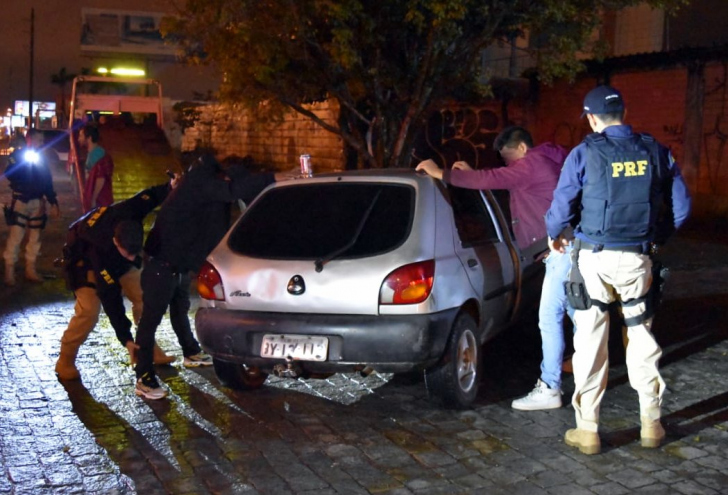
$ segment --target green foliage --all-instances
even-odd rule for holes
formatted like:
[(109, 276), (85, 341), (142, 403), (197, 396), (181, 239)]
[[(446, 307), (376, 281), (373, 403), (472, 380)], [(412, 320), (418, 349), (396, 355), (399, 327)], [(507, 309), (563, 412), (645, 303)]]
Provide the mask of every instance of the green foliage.
[[(411, 144), (427, 113), (462, 91), (488, 92), (478, 85), (479, 53), (491, 43), (528, 30), (538, 42), (536, 50), (540, 77), (546, 80), (575, 74), (581, 67), (576, 52), (600, 53), (604, 47), (589, 41), (600, 20), (600, 11), (638, 4), (639, 0), (192, 0), (188, 1), (178, 17), (165, 19), (162, 29), (167, 39), (177, 43), (190, 63), (214, 63), (224, 74), (220, 96), (274, 116), (290, 108), (309, 117), (328, 130), (339, 134), (367, 166), (400, 166), (406, 164)], [(337, 126), (321, 121), (305, 105), (327, 99), (336, 100), (342, 113)], [(649, 0), (649, 4), (673, 10), (687, 0)]]

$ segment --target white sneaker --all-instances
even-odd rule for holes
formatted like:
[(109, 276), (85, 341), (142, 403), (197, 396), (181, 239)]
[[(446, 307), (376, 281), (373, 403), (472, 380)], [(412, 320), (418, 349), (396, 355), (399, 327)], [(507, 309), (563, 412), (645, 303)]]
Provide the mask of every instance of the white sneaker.
[(153, 400), (158, 400), (167, 396), (167, 391), (161, 387), (155, 376), (151, 376), (148, 372), (138, 379), (135, 388), (135, 394), (138, 396)]
[(183, 365), (188, 368), (198, 367), (203, 366), (212, 366), (213, 364), (212, 357), (202, 351), (196, 355), (188, 356), (184, 357)]
[(539, 379), (535, 387), (527, 396), (513, 401), (511, 407), (516, 410), (529, 411), (555, 409), (562, 407), (561, 389), (551, 389), (546, 383)]

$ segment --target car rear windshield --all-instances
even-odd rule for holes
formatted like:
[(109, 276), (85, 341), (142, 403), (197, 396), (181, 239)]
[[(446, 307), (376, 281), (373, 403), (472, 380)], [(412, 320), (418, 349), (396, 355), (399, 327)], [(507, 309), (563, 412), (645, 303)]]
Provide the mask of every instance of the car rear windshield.
[(271, 189), (249, 208), (234, 228), (229, 239), (229, 246), (234, 252), (253, 257), (275, 259), (323, 259), (367, 257), (387, 252), (397, 247), (405, 241), (410, 231), (414, 207), (414, 188), (404, 185), (361, 183), (327, 183), (287, 186)]

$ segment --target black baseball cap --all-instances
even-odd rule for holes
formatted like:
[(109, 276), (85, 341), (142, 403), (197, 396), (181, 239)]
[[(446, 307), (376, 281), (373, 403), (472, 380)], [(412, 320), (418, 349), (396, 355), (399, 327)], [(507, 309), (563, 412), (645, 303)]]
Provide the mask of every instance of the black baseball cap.
[(609, 86), (603, 85), (595, 88), (588, 93), (584, 100), (583, 107), (582, 118), (587, 114), (604, 114), (624, 111), (624, 103), (621, 93), (617, 90)]

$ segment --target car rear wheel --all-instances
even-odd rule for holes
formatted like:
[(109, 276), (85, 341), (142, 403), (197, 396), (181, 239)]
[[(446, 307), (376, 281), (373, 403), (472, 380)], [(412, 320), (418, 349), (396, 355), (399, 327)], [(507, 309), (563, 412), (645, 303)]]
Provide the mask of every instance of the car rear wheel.
[(446, 407), (462, 409), (470, 406), (476, 398), (478, 390), (480, 358), (478, 340), (476, 336), (477, 326), (472, 317), (466, 313), (461, 313), (455, 321), (448, 344), (442, 359), (439, 364), (425, 371), (425, 378), (428, 391), (431, 398), (439, 399)]
[(263, 385), (269, 374), (260, 371), (258, 368), (250, 367), (240, 364), (223, 361), (213, 358), (213, 366), (216, 374), (220, 382), (225, 386), (238, 390), (251, 390), (259, 388)]

